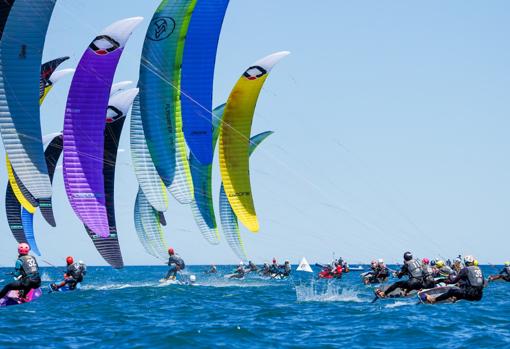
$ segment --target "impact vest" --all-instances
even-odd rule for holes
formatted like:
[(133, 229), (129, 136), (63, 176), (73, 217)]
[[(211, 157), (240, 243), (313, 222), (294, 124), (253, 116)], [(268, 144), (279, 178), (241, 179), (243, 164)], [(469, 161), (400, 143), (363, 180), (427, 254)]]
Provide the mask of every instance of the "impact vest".
[(433, 280), (433, 270), (431, 266), (429, 265), (424, 265), (422, 266), (423, 276), (424, 280), (431, 281), (429, 280)]
[(439, 269), (439, 272), (441, 276), (449, 276), (455, 273), (454, 272), (450, 267), (445, 265)]
[(418, 261), (413, 259), (413, 260), (406, 262), (408, 271), (410, 278), (421, 279), (423, 276), (423, 272), (421, 267), (421, 263)]
[(83, 271), (82, 267), (79, 263), (75, 263), (70, 265), (69, 265), (67, 269), (67, 273), (71, 276), (76, 280), (79, 280), (83, 278)]
[(39, 277), (39, 268), (36, 259), (32, 256), (28, 255), (24, 255), (19, 258), (22, 264), (21, 271), (21, 273), (22, 277), (27, 278)]
[(467, 268), (467, 277), (469, 286), (478, 287), (482, 287), (484, 284), (484, 280), (482, 272), (479, 267), (475, 266), (470, 266), (468, 267)]

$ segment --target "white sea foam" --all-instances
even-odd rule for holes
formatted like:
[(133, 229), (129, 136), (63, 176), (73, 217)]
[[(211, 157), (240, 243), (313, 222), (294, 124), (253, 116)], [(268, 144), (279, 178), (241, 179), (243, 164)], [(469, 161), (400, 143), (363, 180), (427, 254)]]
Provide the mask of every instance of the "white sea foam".
[(355, 302), (357, 303), (365, 301), (359, 297), (359, 292), (350, 288), (343, 288), (334, 283), (329, 283), (324, 286), (319, 286), (313, 280), (309, 283), (301, 284), (295, 286), (296, 295), (297, 301), (302, 302)]

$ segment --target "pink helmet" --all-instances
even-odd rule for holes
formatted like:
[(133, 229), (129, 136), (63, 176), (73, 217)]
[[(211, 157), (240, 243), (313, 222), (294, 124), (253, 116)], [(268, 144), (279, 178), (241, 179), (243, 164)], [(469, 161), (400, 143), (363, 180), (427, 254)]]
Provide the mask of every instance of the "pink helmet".
[(30, 246), (26, 243), (20, 243), (18, 246), (18, 253), (21, 255), (26, 255), (28, 254), (30, 250)]
[(430, 262), (428, 258), (423, 258), (422, 261), (424, 264), (429, 264)]

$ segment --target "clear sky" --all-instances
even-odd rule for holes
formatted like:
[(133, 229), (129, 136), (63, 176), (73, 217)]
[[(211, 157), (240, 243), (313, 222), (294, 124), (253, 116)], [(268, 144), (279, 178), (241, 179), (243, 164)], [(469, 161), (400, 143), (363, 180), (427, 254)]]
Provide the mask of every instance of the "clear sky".
[[(220, 39), (215, 80), (215, 105), (224, 102), (237, 79), (250, 64), (273, 51), (286, 50), (293, 52), (273, 70), (262, 92), (255, 115), (253, 132), (276, 131), (255, 152), (251, 161), (253, 192), (262, 230), (257, 234), (242, 231), (248, 254), (258, 263), (273, 257), (288, 258), (295, 263), (304, 255), (312, 262), (329, 260), (334, 253), (354, 262), (380, 257), (396, 262), (407, 249), (422, 257), (452, 256), (461, 253), (473, 253), (483, 262), (500, 262), (507, 259), (510, 224), (510, 103), (510, 50), (508, 44), (510, 2), (504, 1), (354, 1), (324, 0), (316, 3), (296, 0), (231, 0)], [(91, 40), (108, 24), (125, 17), (142, 16), (146, 18), (128, 43), (116, 75), (116, 81), (138, 79), (140, 57), (146, 28), (160, 0), (58, 0), (47, 36), (44, 60), (66, 55), (72, 58), (62, 68), (74, 67)], [(91, 264), (104, 264), (67, 202), (60, 168), (54, 182), (54, 205), (58, 228), (50, 228), (38, 213), (35, 220), (36, 235), (44, 260), (61, 264), (66, 255), (73, 255)], [(116, 189), (116, 210), (121, 247), (126, 264), (156, 264), (160, 262), (146, 254), (137, 239), (132, 216), (137, 187), (129, 151), (129, 126), (126, 122), (117, 166)], [(224, 241), (218, 246), (208, 245), (197, 230), (189, 208), (172, 202), (166, 216), (169, 224), (165, 229), (167, 241), (190, 263), (234, 263), (239, 262)], [(42, 133), (61, 131), (70, 79), (65, 79), (51, 92), (42, 108)], [(9, 231), (4, 213), (0, 215), (0, 265), (11, 265), (16, 257), (16, 244)], [(220, 178), (216, 169), (213, 187), (217, 194)], [(6, 172), (2, 168), (0, 178), (6, 184)]]

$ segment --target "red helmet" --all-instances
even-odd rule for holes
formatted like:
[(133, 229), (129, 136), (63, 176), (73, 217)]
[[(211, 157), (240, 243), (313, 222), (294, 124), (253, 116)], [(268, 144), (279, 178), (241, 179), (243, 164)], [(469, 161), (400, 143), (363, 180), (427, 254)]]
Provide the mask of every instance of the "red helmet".
[(26, 255), (28, 254), (30, 250), (30, 246), (26, 243), (20, 243), (18, 246), (18, 253), (21, 255)]
[(74, 260), (72, 256), (68, 256), (66, 259), (66, 260), (67, 265), (70, 265), (74, 263)]
[(174, 255), (174, 249), (173, 248), (169, 248), (168, 251), (169, 255)]
[(424, 264), (429, 264), (430, 262), (428, 258), (423, 258), (422, 261)]
[(276, 259), (274, 257), (272, 263), (275, 264), (276, 263)]

